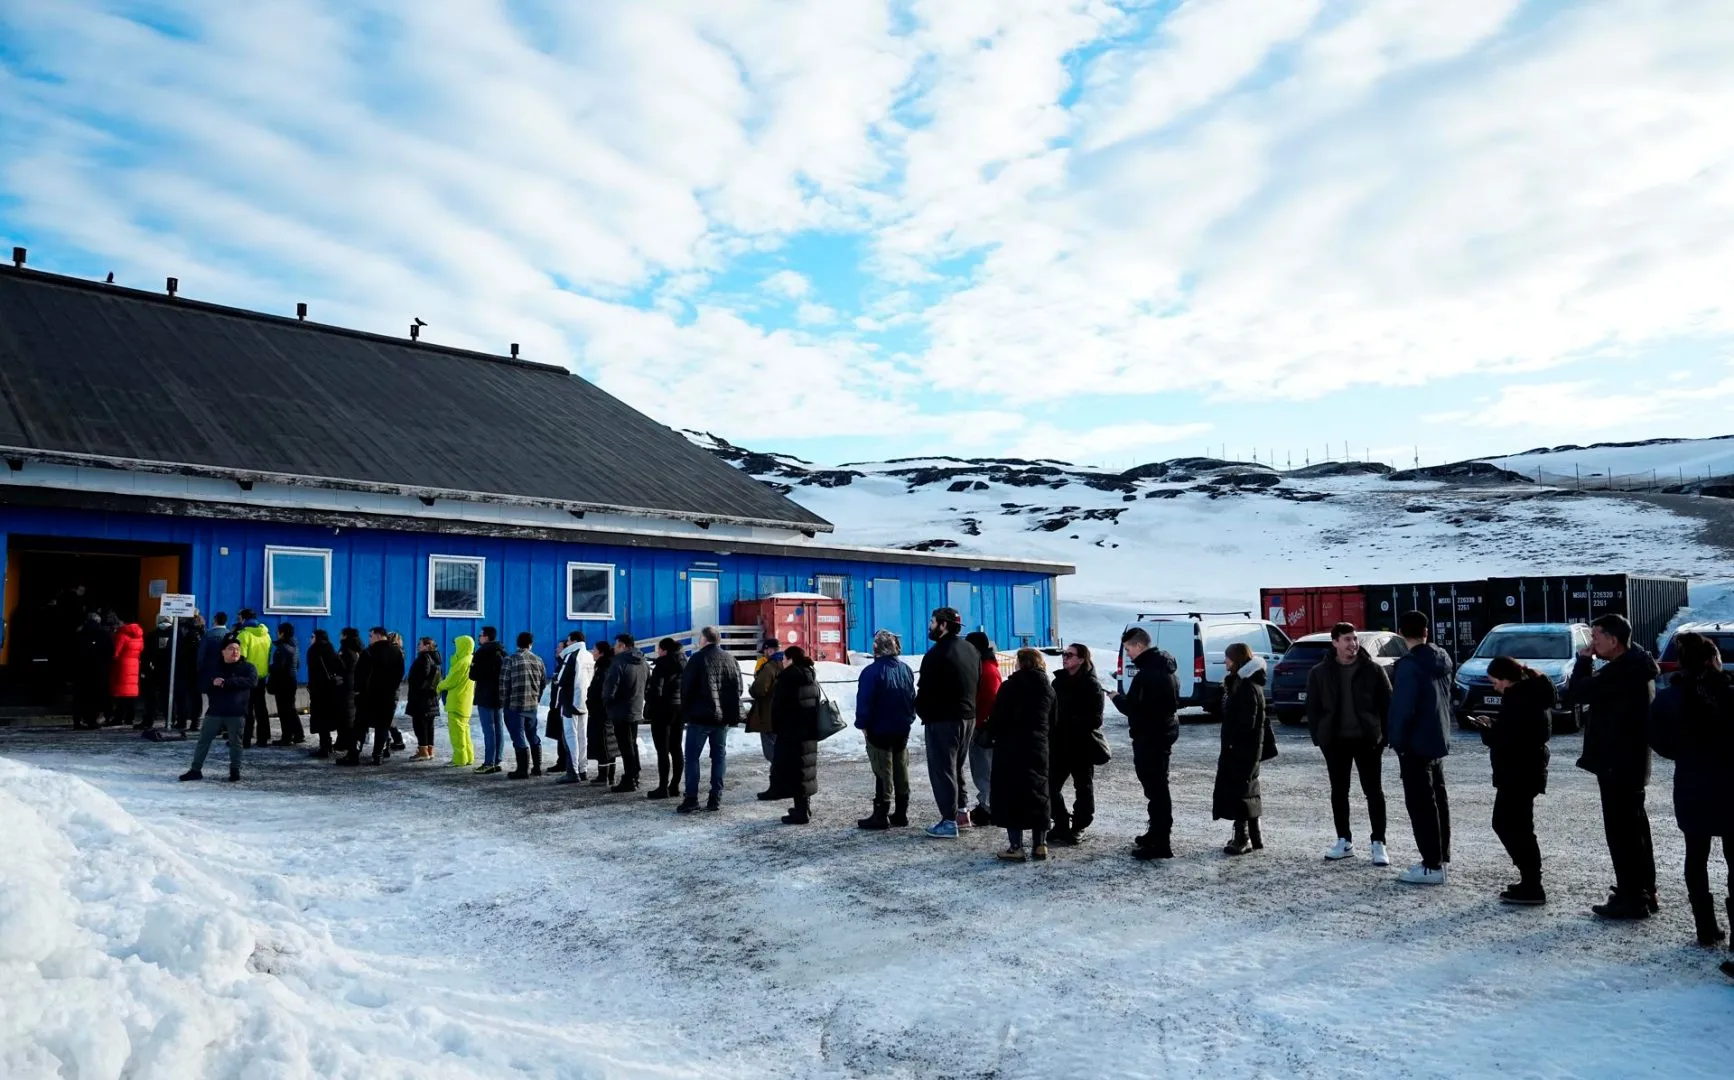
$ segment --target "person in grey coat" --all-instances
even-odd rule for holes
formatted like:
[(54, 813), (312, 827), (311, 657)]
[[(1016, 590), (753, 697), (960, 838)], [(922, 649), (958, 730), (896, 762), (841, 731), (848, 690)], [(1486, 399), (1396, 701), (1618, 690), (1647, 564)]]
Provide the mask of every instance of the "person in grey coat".
[(622, 777), (610, 790), (615, 793), (638, 791), (640, 772), (638, 728), (644, 717), (645, 694), (649, 669), (631, 634), (622, 633), (616, 636), (614, 647), (615, 656), (607, 672), (603, 693), (609, 723), (612, 727), (622, 760)]
[(1386, 728), (1387, 744), (1397, 753), (1405, 797), (1421, 859), (1397, 878), (1404, 883), (1438, 885), (1445, 882), (1444, 864), (1450, 861), (1450, 824), (1448, 799), (1442, 767), (1443, 758), (1449, 754), (1453, 713), (1451, 685), (1454, 666), (1447, 652), (1429, 643), (1430, 621), (1423, 612), (1413, 611), (1401, 615), (1398, 628), (1410, 650), (1394, 666), (1390, 707)]

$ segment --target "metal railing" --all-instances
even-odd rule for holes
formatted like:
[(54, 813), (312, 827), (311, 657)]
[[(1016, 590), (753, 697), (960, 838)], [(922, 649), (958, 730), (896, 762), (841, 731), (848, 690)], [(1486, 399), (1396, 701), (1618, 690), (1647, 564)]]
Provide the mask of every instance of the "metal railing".
[[(750, 625), (725, 625), (716, 627), (719, 633), (721, 649), (740, 660), (751, 660), (757, 657), (759, 643), (764, 636), (761, 627)], [(652, 652), (663, 638), (670, 638), (677, 642), (682, 650), (690, 655), (698, 649), (698, 628), (689, 629), (645, 637), (634, 635), (638, 643), (646, 652)]]

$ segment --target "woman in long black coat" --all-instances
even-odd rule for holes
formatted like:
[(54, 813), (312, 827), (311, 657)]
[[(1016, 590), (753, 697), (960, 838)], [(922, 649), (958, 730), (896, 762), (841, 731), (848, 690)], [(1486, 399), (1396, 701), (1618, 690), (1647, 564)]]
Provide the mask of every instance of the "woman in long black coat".
[(1550, 677), (1504, 656), (1492, 659), (1486, 672), (1501, 698), (1497, 719), (1472, 718), (1489, 750), (1495, 796), (1492, 826), (1519, 872), (1520, 881), (1500, 894), (1502, 903), (1531, 906), (1546, 903), (1541, 880), (1542, 859), (1534, 827), (1534, 801), (1546, 791), (1552, 718), (1558, 694)]
[(316, 758), (330, 758), (332, 750), (334, 733), (338, 730), (343, 710), (342, 696), (344, 681), (343, 664), (325, 629), (316, 629), (307, 652), (309, 707), (309, 729), (319, 740), (319, 747), (310, 754)]
[[(1102, 727), (1105, 697), (1088, 647), (1078, 642), (1065, 646), (1062, 670), (1053, 676), (1056, 705), (1055, 722), (1051, 737), (1049, 783), (1053, 828), (1049, 838), (1054, 845), (1075, 846), (1093, 821), (1095, 805), (1093, 781), (1096, 756), (1095, 732)], [(1074, 782), (1075, 800), (1069, 811), (1062, 791), (1069, 778)]]
[(603, 641), (597, 643), (593, 651), (595, 663), (592, 679), (586, 691), (586, 742), (590, 758), (597, 763), (597, 776), (590, 781), (594, 785), (613, 785), (613, 764), (620, 754), (613, 724), (608, 721), (603, 691), (607, 673), (614, 660), (614, 655), (610, 643)]
[[(1699, 943), (1711, 946), (1726, 936), (1719, 926), (1708, 877), (1708, 862), (1714, 838), (1722, 838), (1724, 859), (1730, 858), (1728, 843), (1734, 836), (1734, 689), (1723, 668), (1716, 643), (1698, 633), (1683, 633), (1677, 639), (1681, 668), (1657, 695), (1650, 716), (1650, 744), (1660, 755), (1674, 760), (1674, 806), (1677, 823), (1685, 838), (1686, 853), (1684, 874)], [(1734, 919), (1734, 880), (1731, 876), (1728, 908)]]
[(412, 722), (418, 748), (413, 760), (432, 760), (435, 754), (435, 729), (439, 711), (439, 699), (438, 686), (442, 677), (442, 660), (434, 638), (424, 637), (419, 640), (416, 656), (406, 676), (407, 690), (406, 711)]
[(364, 649), (357, 629), (351, 627), (341, 630), (339, 646), (339, 660), (342, 672), (342, 682), (337, 695), (338, 710), (335, 716), (338, 748), (342, 752), (334, 761), (335, 765), (354, 767), (360, 764), (360, 749), (367, 735), (358, 722), (357, 693), (360, 688), (358, 678), (364, 655)]
[(993, 747), (991, 794), (994, 824), (1007, 830), (1008, 848), (998, 855), (1002, 860), (1020, 862), (1026, 859), (1023, 843), (1023, 831), (1031, 831), (1030, 857), (1040, 861), (1048, 858), (1047, 833), (1050, 823), (1050, 733), (1055, 722), (1056, 695), (1046, 673), (1045, 661), (1038, 649), (1019, 649), (1014, 672), (1001, 686), (986, 728)]
[(1263, 847), (1258, 822), (1262, 814), (1261, 765), (1266, 745), (1267, 721), (1264, 692), (1266, 673), (1264, 663), (1242, 642), (1229, 645), (1224, 655), (1229, 671), (1224, 681), (1219, 756), (1213, 794), (1213, 819), (1233, 821), (1235, 834), (1222, 850), (1228, 855), (1241, 855)]
[(776, 736), (768, 790), (771, 799), (791, 799), (794, 807), (782, 819), (784, 824), (803, 825), (810, 821), (810, 798), (817, 793), (818, 717), (821, 695), (814, 663), (799, 646), (791, 646), (784, 651), (785, 666), (774, 685), (770, 702), (772, 729)]

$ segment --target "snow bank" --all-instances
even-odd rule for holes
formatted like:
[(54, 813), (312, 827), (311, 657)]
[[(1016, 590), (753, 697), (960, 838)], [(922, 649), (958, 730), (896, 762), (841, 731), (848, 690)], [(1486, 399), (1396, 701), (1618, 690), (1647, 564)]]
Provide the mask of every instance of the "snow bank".
[(1652, 475), (1663, 484), (1734, 475), (1734, 437), (1712, 439), (1681, 440), (1622, 447), (1590, 447), (1525, 454), (1487, 460), (1496, 466), (1533, 477), (1539, 472), (1546, 481), (1573, 480), (1581, 476), (1585, 481), (1613, 477), (1626, 480), (1639, 481)]
[[(337, 1077), (459, 1077), (518, 1068), (488, 1033), (425, 1004), (427, 995), (412, 982), (380, 973), (380, 964), (333, 945), (328, 935), (304, 925), (286, 879), (272, 875), (264, 890), (200, 869), (100, 790), (70, 776), (0, 759), (0, 821), (5, 821), (9, 850), (0, 874), (0, 1075), (10, 1080), (45, 1078), (168, 1080), (226, 1077), (271, 1080)], [(601, 1075), (571, 1048), (554, 1044), (537, 1050), (543, 1062), (527, 1074), (570, 1077)]]

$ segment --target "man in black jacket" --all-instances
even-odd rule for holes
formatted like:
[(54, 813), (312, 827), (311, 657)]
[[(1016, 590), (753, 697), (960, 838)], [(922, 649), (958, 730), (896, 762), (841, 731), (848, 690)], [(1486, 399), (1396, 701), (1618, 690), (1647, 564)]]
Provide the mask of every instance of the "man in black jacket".
[(658, 765), (659, 785), (645, 797), (660, 800), (673, 795), (679, 787), (684, 770), (683, 756), (684, 716), (682, 711), (681, 688), (686, 662), (677, 642), (671, 638), (664, 638), (658, 643), (657, 654), (648, 676), (645, 701), (645, 718), (649, 722)]
[(622, 633), (616, 636), (614, 648), (615, 655), (606, 677), (603, 694), (609, 723), (613, 726), (622, 762), (622, 774), (619, 781), (609, 789), (615, 793), (625, 793), (638, 790), (640, 773), (638, 730), (644, 716), (647, 679), (649, 669), (631, 634)]
[(1382, 761), (1386, 742), (1385, 729), (1392, 693), (1389, 677), (1359, 642), (1357, 629), (1346, 621), (1331, 628), (1333, 653), (1314, 667), (1308, 677), (1307, 714), (1312, 740), (1325, 757), (1330, 786), (1330, 797), (1337, 840), (1324, 857), (1332, 862), (1353, 857), (1349, 794), (1351, 773), (1358, 773), (1370, 820), (1370, 857), (1375, 866), (1389, 866), (1386, 844), (1386, 802), (1382, 787)]
[(933, 611), (929, 627), (929, 637), (934, 643), (924, 657), (920, 668), (915, 707), (921, 720), (930, 781), (942, 820), (925, 830), (930, 838), (956, 838), (958, 834), (958, 812), (962, 791), (962, 778), (975, 718), (975, 701), (982, 660), (975, 647), (961, 637), (961, 617), (955, 609), (944, 606)]
[(279, 634), (272, 651), (269, 666), (267, 684), (268, 690), (275, 700), (281, 735), (274, 745), (283, 746), (296, 745), (305, 742), (305, 734), (300, 718), (296, 699), (299, 682), (300, 655), (294, 625), (284, 621), (279, 627)]
[(1122, 634), (1122, 650), (1137, 670), (1126, 693), (1113, 695), (1113, 704), (1127, 719), (1134, 752), (1134, 768), (1147, 800), (1148, 831), (1135, 839), (1134, 857), (1143, 860), (1171, 858), (1172, 805), (1169, 778), (1172, 747), (1179, 735), (1177, 662), (1171, 654), (1154, 646), (1147, 631), (1134, 625)]
[(726, 729), (741, 722), (741, 681), (739, 661), (721, 649), (719, 631), (714, 627), (704, 627), (700, 632), (701, 649), (684, 668), (680, 687), (681, 707), (687, 723), (685, 738), (685, 793), (676, 811), (687, 815), (698, 810), (698, 757), (708, 743), (711, 761), (709, 798), (704, 808), (709, 811), (718, 811), (726, 769)]
[[(1588, 705), (1579, 767), (1598, 776), (1606, 838), (1617, 881), (1608, 902), (1591, 907), (1596, 916), (1613, 919), (1644, 919), (1658, 910), (1655, 861), (1645, 801), (1651, 766), (1647, 724), (1658, 666), (1648, 653), (1631, 643), (1631, 625), (1624, 617), (1611, 613), (1592, 622), (1592, 647), (1579, 653), (1567, 690), (1573, 703)], [(1596, 657), (1607, 662), (1599, 672), (1593, 668)]]
[(501, 772), (504, 736), (504, 720), (500, 706), (500, 677), (506, 654), (504, 647), (498, 640), (498, 630), (492, 626), (484, 626), (480, 633), (481, 643), (471, 659), (470, 676), (475, 686), (474, 703), (484, 736), (484, 763), (475, 771), (483, 773)]
[(370, 632), (370, 642), (365, 653), (365, 683), (359, 695), (358, 708), (363, 714), (359, 725), (372, 728), (375, 736), (370, 764), (380, 765), (388, 750), (399, 688), (404, 681), (406, 662), (404, 654), (389, 640), (384, 627), (374, 627)]

